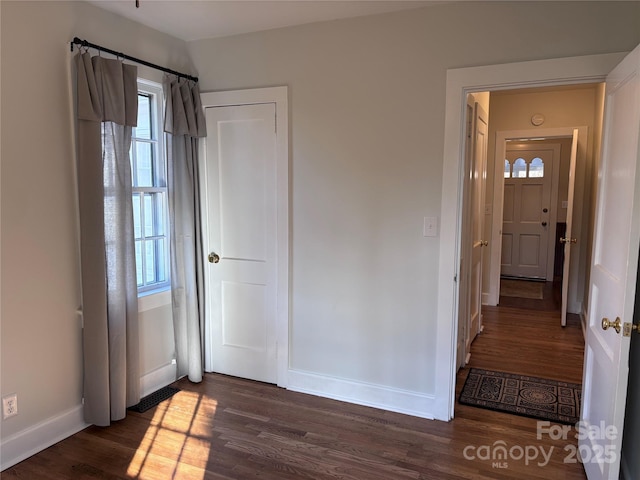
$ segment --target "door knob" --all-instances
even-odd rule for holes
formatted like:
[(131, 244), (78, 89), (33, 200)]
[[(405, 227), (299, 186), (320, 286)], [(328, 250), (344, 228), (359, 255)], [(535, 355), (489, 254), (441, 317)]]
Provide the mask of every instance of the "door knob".
[(540, 224), (544, 227), (548, 226), (547, 225), (547, 222), (545, 221), (544, 221)]
[(481, 246), (485, 247), (488, 246), (488, 241), (484, 240), (481, 240), (480, 242)]
[(219, 263), (220, 259), (219, 255), (213, 252), (211, 252), (208, 256), (208, 261), (211, 263)]
[(602, 330), (606, 330), (611, 327), (615, 329), (618, 334), (620, 333), (622, 327), (621, 323), (621, 319), (618, 317), (616, 317), (616, 320), (612, 322), (607, 318), (606, 317), (602, 319)]

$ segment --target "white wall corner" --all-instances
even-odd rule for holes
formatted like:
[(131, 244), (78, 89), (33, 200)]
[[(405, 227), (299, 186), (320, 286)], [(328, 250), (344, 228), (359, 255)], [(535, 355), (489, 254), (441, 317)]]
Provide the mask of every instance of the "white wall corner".
[(75, 407), (6, 438), (3, 438), (0, 444), (0, 472), (20, 462), (89, 426), (84, 420), (83, 413), (83, 408), (81, 404)]
[(568, 306), (568, 311), (569, 313), (573, 313), (581, 315), (583, 315), (584, 312), (583, 307), (583, 302), (577, 301), (572, 301)]
[(142, 376), (140, 382), (141, 397), (146, 396), (176, 381), (177, 379), (177, 365), (174, 363), (170, 363), (154, 370)]
[(351, 403), (434, 420), (433, 412), (435, 396), (431, 395), (379, 385), (349, 380), (290, 369), (288, 373), (289, 384), (288, 389), (294, 391)]

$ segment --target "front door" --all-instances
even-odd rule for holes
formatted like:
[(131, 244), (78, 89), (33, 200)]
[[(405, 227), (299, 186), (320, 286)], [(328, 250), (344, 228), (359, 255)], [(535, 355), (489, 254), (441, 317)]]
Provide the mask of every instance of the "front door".
[(208, 133), (205, 149), (206, 169), (207, 237), (208, 272), (206, 285), (209, 299), (206, 310), (211, 331), (210, 371), (271, 383), (277, 383), (277, 333), (276, 329), (277, 307), (277, 231), (276, 152), (276, 107), (274, 103), (248, 105), (211, 107), (205, 109)]
[(549, 233), (551, 229), (551, 206), (553, 167), (555, 150), (549, 147), (531, 148), (519, 148), (507, 146), (505, 163), (501, 274), (506, 276), (542, 279), (546, 280), (547, 274)]
[(591, 273), (583, 384), (583, 401), (581, 415), (583, 426), (578, 448), (589, 480), (618, 478), (619, 474), (629, 366), (630, 337), (624, 335), (624, 325), (632, 323), (637, 276), (640, 239), (640, 124), (640, 45), (607, 76), (602, 157), (599, 172), (598, 196), (596, 206), (594, 246)]

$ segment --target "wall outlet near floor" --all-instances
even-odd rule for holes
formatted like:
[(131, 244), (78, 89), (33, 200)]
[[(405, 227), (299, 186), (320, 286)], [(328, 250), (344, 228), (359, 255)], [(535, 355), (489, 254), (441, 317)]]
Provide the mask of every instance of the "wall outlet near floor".
[(18, 411), (17, 400), (17, 394), (11, 394), (2, 398), (3, 418), (4, 420), (12, 416), (17, 415)]

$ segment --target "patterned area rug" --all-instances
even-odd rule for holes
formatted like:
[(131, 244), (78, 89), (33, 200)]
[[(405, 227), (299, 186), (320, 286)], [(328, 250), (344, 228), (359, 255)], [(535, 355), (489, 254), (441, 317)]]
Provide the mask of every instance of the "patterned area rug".
[(581, 400), (581, 385), (540, 378), (475, 368), (471, 368), (459, 398), (459, 403), (468, 405), (566, 424), (575, 424), (579, 419), (579, 411)]

